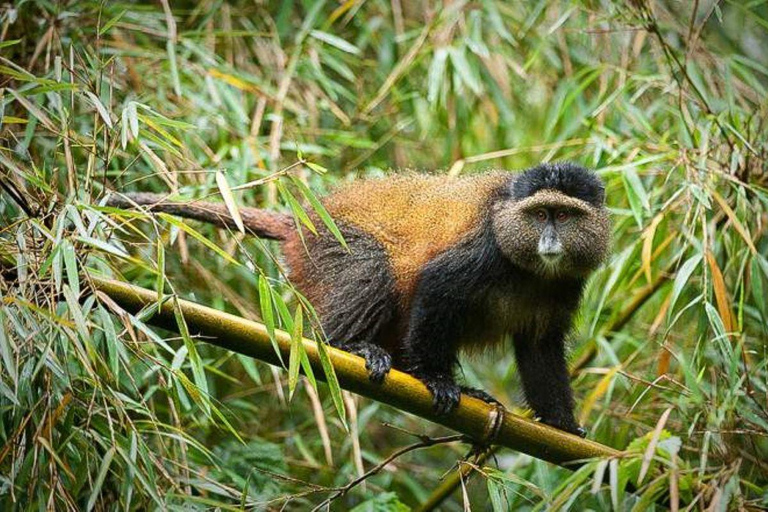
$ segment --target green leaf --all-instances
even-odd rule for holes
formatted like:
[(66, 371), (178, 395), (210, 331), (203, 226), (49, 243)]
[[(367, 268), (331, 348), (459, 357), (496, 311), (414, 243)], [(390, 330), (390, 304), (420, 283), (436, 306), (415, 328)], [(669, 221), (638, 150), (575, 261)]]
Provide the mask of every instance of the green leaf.
[(156, 253), (156, 262), (157, 268), (155, 285), (155, 289), (158, 295), (158, 309), (160, 308), (163, 300), (164, 300), (165, 278), (165, 253), (164, 244), (162, 238), (158, 237), (155, 241)]
[(334, 406), (340, 418), (345, 429), (348, 431), (348, 426), (346, 420), (346, 410), (342, 395), (342, 391), (329, 356), (325, 342), (317, 340), (318, 354), (331, 395)]
[(635, 169), (629, 166), (621, 176), (624, 182), (628, 200), (634, 216), (637, 222), (638, 226), (643, 227), (644, 212), (650, 212), (650, 205), (647, 193)]
[(161, 213), (157, 215), (169, 223), (177, 227), (193, 237), (227, 261), (235, 265), (240, 266), (240, 263), (213, 242), (209, 240), (197, 231), (193, 229), (181, 220), (168, 214)]
[(357, 56), (360, 52), (359, 48), (339, 37), (319, 30), (310, 30), (310, 36), (318, 40), (326, 43), (343, 51)]
[(203, 363), (200, 357), (195, 343), (191, 337), (178, 300), (178, 296), (173, 296), (173, 303), (174, 315), (179, 332), (184, 342), (184, 345), (188, 352), (195, 384), (200, 393), (195, 393), (199, 398), (200, 404), (205, 412), (210, 416), (211, 412), (210, 404), (208, 396), (208, 386)]
[(15, 384), (17, 383), (17, 374), (16, 367), (14, 363), (15, 357), (14, 358), (15, 347), (12, 341), (7, 335), (5, 317), (4, 309), (0, 309), (0, 356), (7, 373)]
[(100, 495), (104, 481), (112, 461), (115, 454), (116, 449), (113, 445), (107, 452), (101, 462), (98, 473), (92, 487), (90, 496), (86, 506), (86, 511), (91, 511)]
[(182, 93), (180, 80), (178, 70), (178, 66), (176, 52), (176, 45), (172, 38), (168, 38), (166, 42), (166, 47), (174, 91), (177, 97), (181, 97)]
[(297, 307), (293, 323), (293, 329), (291, 333), (291, 347), (289, 361), (288, 383), (289, 389), (289, 400), (293, 395), (298, 383), (299, 371), (303, 351), (302, 336), (303, 328), (302, 307)]
[(502, 494), (503, 485), (502, 487), (497, 481), (492, 478), (486, 478), (486, 484), (492, 507), (494, 512), (505, 512), (509, 510), (509, 505)]
[(21, 42), (23, 40), (21, 39), (13, 39), (15, 40), (11, 40), (0, 42), (0, 49), (6, 48), (17, 44)]
[(245, 233), (245, 228), (235, 199), (232, 190), (229, 185), (223, 172), (217, 170), (215, 174), (215, 179), (218, 187), (229, 213), (238, 229), (241, 233)]
[(674, 311), (674, 307), (683, 289), (688, 283), (690, 277), (702, 260), (703, 256), (701, 253), (697, 253), (686, 261), (679, 269), (673, 283), (672, 295), (670, 300), (670, 304), (668, 309), (671, 315)]
[(127, 9), (122, 9), (118, 14), (113, 17), (105, 24), (99, 29), (99, 35), (102, 36), (114, 26), (123, 16), (127, 11)]
[(106, 108), (101, 101), (95, 94), (90, 91), (84, 91), (85, 96), (86, 96), (96, 109), (99, 115), (107, 126), (111, 129), (113, 126), (109, 113)]
[(305, 165), (318, 174), (322, 175), (327, 173), (328, 172), (327, 168), (324, 167), (316, 163), (307, 161)]
[(63, 259), (69, 285), (76, 296), (80, 295), (80, 281), (74, 247), (68, 239), (63, 239), (60, 248)]
[(294, 216), (314, 234), (317, 234), (316, 228), (307, 214), (295, 198), (285, 186), (281, 183), (277, 181), (277, 188), (280, 194), (291, 209)]
[(452, 66), (457, 72), (463, 83), (475, 94), (480, 95), (483, 89), (477, 73), (470, 65), (466, 58), (465, 52), (464, 48), (451, 48), (448, 50)]
[(344, 239), (342, 234), (324, 206), (304, 183), (298, 178), (291, 176), (291, 180), (299, 189), (302, 194), (309, 202), (314, 210), (323, 222), (324, 224), (344, 248), (349, 249)]
[(427, 80), (427, 98), (430, 103), (436, 104), (440, 98), (440, 94), (444, 81), (446, 64), (448, 56), (448, 49), (444, 47), (440, 47), (435, 50), (433, 58), (429, 68)]
[(281, 365), (285, 368), (285, 364), (282, 357), (282, 353), (278, 344), (275, 334), (275, 323), (272, 297), (273, 293), (265, 275), (261, 274), (259, 278), (258, 286), (259, 290), (259, 298), (262, 321), (265, 325), (272, 345), (280, 361)]

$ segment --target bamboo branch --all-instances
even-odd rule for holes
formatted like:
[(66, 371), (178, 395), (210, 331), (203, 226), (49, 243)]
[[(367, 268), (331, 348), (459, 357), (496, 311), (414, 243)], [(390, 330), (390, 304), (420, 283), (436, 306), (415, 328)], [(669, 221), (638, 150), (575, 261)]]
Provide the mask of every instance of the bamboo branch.
[[(382, 384), (374, 384), (369, 380), (363, 358), (328, 346), (327, 350), (341, 387), (442, 425), (479, 441), (485, 440), (497, 416), (498, 408), (464, 394), (457, 408), (450, 415), (438, 416), (433, 411), (431, 394), (421, 382), (408, 374), (392, 369)], [(492, 442), (571, 469), (576, 467), (585, 459), (600, 457), (619, 457), (621, 452), (609, 447), (504, 411)], [(280, 361), (264, 325), (188, 301), (178, 300), (191, 335), (203, 335), (206, 342), (258, 359), (273, 365), (279, 365)], [(91, 276), (90, 280), (97, 291), (106, 295), (127, 311), (134, 314), (146, 306), (158, 304), (156, 292), (120, 282)], [(164, 301), (159, 311), (146, 322), (173, 331), (178, 330), (171, 301)], [(323, 372), (315, 342), (304, 338), (303, 345), (316, 376), (322, 378)], [(276, 340), (284, 360), (288, 360), (290, 352), (290, 334), (277, 330)]]

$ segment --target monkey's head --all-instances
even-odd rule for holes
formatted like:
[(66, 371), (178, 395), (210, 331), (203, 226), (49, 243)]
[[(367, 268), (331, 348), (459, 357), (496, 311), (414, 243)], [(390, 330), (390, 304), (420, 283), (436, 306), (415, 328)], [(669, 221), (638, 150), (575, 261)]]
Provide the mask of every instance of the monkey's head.
[(545, 278), (570, 277), (584, 277), (600, 265), (607, 255), (610, 238), (610, 223), (604, 203), (605, 193), (603, 183), (596, 174), (582, 167), (569, 163), (541, 164), (511, 179), (492, 208), (492, 219), (494, 234), (503, 253), (515, 264)]

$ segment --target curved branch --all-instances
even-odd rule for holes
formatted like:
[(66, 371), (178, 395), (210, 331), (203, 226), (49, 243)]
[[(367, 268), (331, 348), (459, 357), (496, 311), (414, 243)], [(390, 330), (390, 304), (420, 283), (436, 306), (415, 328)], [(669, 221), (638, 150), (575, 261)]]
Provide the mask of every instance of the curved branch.
[[(408, 374), (392, 369), (380, 386), (369, 381), (363, 358), (328, 346), (327, 350), (341, 387), (442, 425), (474, 439), (483, 440), (498, 414), (495, 407), (477, 399), (463, 395), (458, 407), (450, 415), (438, 416), (433, 411), (431, 394), (421, 382)], [(565, 467), (574, 468), (585, 459), (600, 457), (618, 457), (622, 452), (609, 447), (504, 411), (494, 443), (504, 446)], [(206, 342), (276, 365), (281, 364), (264, 325), (188, 301), (178, 300), (191, 335), (203, 335)], [(91, 276), (90, 280), (95, 288), (133, 315), (146, 306), (158, 304), (158, 295), (153, 291), (116, 281)], [(173, 331), (178, 330), (171, 301), (164, 301), (159, 311), (146, 322)], [(303, 345), (316, 376), (324, 376), (315, 342), (304, 338)], [(284, 359), (288, 360), (290, 352), (290, 334), (276, 330), (276, 341)]]

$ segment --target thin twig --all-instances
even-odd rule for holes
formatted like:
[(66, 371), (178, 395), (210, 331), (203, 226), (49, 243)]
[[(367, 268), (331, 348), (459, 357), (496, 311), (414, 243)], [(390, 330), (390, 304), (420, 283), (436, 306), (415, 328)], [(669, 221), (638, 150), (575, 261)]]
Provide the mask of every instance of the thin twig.
[(462, 434), (453, 435), (434, 438), (423, 436), (419, 442), (404, 447), (397, 450), (391, 454), (380, 463), (375, 466), (362, 475), (342, 487), (335, 489), (335, 493), (315, 507), (313, 512), (318, 510), (344, 495), (356, 486), (360, 484), (370, 477), (376, 474), (393, 461), (401, 456), (418, 449), (434, 446), (434, 445), (451, 443), (459, 441), (464, 442), (472, 442), (469, 438)]

